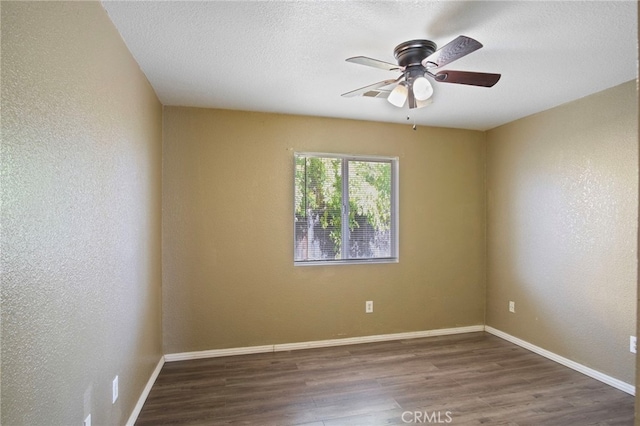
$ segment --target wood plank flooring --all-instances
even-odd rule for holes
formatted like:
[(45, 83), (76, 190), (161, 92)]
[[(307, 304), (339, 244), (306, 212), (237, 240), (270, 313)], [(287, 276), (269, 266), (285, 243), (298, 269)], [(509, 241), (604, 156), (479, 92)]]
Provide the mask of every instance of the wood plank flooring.
[(485, 425), (633, 425), (634, 397), (487, 333), (470, 333), (458, 335), (315, 349), (165, 363), (138, 418), (136, 425), (178, 424), (183, 425), (223, 425), (232, 424), (325, 426), (336, 425), (395, 425), (420, 424)]

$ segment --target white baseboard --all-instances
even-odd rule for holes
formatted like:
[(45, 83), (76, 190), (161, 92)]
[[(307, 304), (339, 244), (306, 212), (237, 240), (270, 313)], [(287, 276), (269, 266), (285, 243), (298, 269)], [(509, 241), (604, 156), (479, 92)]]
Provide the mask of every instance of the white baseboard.
[(388, 341), (440, 336), (475, 332), (479, 332), (485, 330), (483, 325), (472, 326), (411, 332), (366, 336), (347, 338), (325, 340), (273, 345), (273, 352), (338, 346)]
[(476, 326), (459, 327), (453, 328), (401, 333), (377, 335), (348, 338), (313, 341), (245, 347), (188, 352), (169, 354), (165, 355), (164, 360), (168, 362), (197, 359), (238, 355), (306, 349), (368, 343), (396, 340), (448, 335), (484, 331), (484, 325), (474, 325)]
[(561, 356), (523, 340), (489, 326), (485, 326), (485, 331), (503, 339), (540, 355), (572, 369), (602, 382), (629, 394), (635, 395), (635, 386), (627, 383), (598, 371)]
[(261, 346), (242, 347), (236, 348), (218, 349), (199, 351), (168, 354), (165, 355), (165, 361), (169, 362), (209, 358), (252, 354), (273, 352), (273, 345), (263, 345)]
[(126, 426), (134, 426), (134, 425), (153, 386), (165, 362), (164, 356), (160, 358), (160, 359), (156, 367), (152, 373), (135, 406), (129, 418), (126, 423)]

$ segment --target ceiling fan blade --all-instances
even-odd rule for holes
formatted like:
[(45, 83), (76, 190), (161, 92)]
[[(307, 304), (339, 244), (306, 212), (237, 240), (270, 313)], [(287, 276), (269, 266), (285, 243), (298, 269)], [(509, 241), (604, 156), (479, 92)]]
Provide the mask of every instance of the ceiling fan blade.
[(434, 75), (434, 79), (439, 82), (462, 84), (469, 85), (487, 87), (492, 87), (499, 81), (501, 74), (486, 73), (459, 71), (441, 71)]
[(469, 37), (461, 35), (424, 59), (422, 61), (422, 65), (427, 68), (436, 68), (441, 67), (465, 56), (483, 47), (481, 43)]
[(390, 79), (386, 80), (366, 86), (352, 91), (344, 93), (340, 96), (347, 97), (352, 97), (364, 95), (368, 92), (373, 91), (382, 87), (387, 86), (391, 84), (397, 83), (403, 76), (402, 75), (396, 79)]
[(357, 56), (346, 59), (347, 62), (349, 62), (363, 65), (390, 71), (402, 71), (404, 68), (396, 64), (390, 63), (367, 57), (361, 56)]

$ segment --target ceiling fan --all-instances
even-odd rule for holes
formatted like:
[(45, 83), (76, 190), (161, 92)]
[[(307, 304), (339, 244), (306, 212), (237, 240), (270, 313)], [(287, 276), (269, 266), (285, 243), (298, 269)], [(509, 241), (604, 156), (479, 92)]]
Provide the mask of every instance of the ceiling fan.
[[(420, 108), (429, 104), (433, 92), (433, 88), (427, 76), (438, 82), (461, 84), (485, 87), (491, 87), (497, 83), (501, 76), (500, 74), (447, 70), (438, 71), (438, 69), (483, 47), (481, 43), (469, 37), (461, 35), (441, 48), (437, 50), (437, 46), (433, 41), (421, 39), (411, 40), (400, 44), (394, 48), (394, 55), (398, 63), (395, 64), (363, 56), (357, 56), (346, 59), (345, 61), (391, 71), (398, 71), (402, 74), (396, 79), (388, 79), (341, 95), (345, 97), (363, 96), (368, 97), (385, 98), (392, 104), (398, 107), (403, 107), (408, 100), (409, 109)], [(386, 87), (398, 83), (392, 90)]]

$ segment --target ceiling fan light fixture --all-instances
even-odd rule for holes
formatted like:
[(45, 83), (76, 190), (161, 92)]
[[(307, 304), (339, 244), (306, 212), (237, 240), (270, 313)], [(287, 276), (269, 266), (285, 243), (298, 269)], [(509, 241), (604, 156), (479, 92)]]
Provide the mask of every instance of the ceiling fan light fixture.
[(413, 82), (412, 87), (413, 93), (417, 101), (424, 101), (430, 98), (433, 94), (433, 88), (428, 79), (422, 76), (416, 78)]
[[(399, 44), (394, 50), (394, 55), (397, 61), (397, 65), (387, 62), (362, 56), (351, 57), (346, 61), (381, 69), (400, 72), (400, 76), (395, 79), (385, 80), (341, 95), (345, 97), (361, 96), (386, 98), (392, 105), (401, 108), (407, 103), (410, 110), (424, 107), (432, 103), (434, 90), (430, 78), (439, 83), (449, 83), (485, 87), (493, 87), (500, 78), (500, 74), (450, 70), (439, 70), (444, 66), (469, 54), (481, 48), (483, 44), (465, 35), (461, 35), (436, 51), (437, 45), (430, 40), (416, 39)], [(387, 89), (378, 91), (378, 89), (398, 83), (391, 92)], [(372, 93), (379, 93), (383, 96), (373, 96)]]
[(387, 99), (391, 104), (397, 107), (403, 107), (408, 97), (408, 89), (404, 82), (401, 82), (395, 87), (389, 95)]

